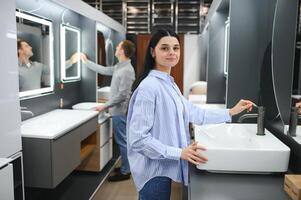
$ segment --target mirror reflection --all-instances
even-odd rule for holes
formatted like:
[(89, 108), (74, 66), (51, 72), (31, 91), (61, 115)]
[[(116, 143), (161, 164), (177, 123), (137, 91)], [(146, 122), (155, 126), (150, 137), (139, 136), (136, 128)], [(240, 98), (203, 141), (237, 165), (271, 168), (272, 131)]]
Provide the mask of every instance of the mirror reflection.
[(61, 41), (61, 81), (64, 82), (80, 80), (81, 69), (80, 54), (81, 47), (80, 44), (80, 30), (75, 27), (69, 26), (71, 25), (61, 24), (61, 31), (60, 35)]
[(109, 37), (105, 42), (106, 58), (106, 64), (107, 66), (111, 66), (114, 65), (114, 57), (115, 59), (114, 50), (113, 43), (111, 39)]
[(19, 12), (16, 12), (17, 32), (17, 50), (19, 70), (19, 97), (26, 97), (40, 94), (53, 91), (54, 80), (53, 77), (53, 54), (52, 37), (53, 39), (52, 30), (52, 22), (32, 15)]

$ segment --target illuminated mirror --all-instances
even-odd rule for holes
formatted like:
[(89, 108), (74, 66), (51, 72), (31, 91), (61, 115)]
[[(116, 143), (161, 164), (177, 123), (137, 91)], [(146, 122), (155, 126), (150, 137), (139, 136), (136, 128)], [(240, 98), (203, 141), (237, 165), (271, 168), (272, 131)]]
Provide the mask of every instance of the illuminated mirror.
[(17, 42), (18, 50), (17, 48), (19, 71), (19, 96), (22, 98), (27, 98), (36, 96), (54, 91), (53, 49), (53, 33), (52, 22), (46, 19), (29, 14), (18, 12), (16, 12), (17, 36)]
[(81, 68), (80, 56), (81, 47), (80, 45), (81, 41), (80, 30), (76, 28), (69, 25), (63, 24), (61, 24), (60, 31), (60, 37), (61, 39), (60, 43), (61, 63), (61, 81), (63, 82), (67, 82), (80, 80), (81, 76)]

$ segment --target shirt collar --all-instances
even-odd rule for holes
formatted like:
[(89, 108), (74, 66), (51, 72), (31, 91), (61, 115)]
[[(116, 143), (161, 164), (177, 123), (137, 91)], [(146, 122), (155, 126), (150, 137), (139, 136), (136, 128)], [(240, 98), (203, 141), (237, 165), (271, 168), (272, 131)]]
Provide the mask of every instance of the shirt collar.
[(27, 64), (23, 63), (22, 63), (20, 59), (18, 59), (18, 64), (19, 66), (23, 66), (29, 68), (31, 67), (32, 63), (30, 60)]
[(149, 75), (159, 78), (168, 82), (174, 83), (174, 78), (170, 75), (168, 73), (157, 70), (151, 70), (149, 74)]

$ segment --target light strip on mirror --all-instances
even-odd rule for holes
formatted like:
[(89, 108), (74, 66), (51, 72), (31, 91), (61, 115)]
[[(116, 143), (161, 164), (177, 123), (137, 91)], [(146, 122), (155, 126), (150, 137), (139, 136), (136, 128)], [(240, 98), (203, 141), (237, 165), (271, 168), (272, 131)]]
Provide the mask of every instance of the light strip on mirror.
[(77, 35), (77, 52), (79, 56), (81, 52), (81, 39), (80, 41), (81, 35), (80, 30), (69, 25), (63, 24), (61, 24), (60, 29), (61, 39), (60, 43), (61, 59), (61, 80), (62, 82), (66, 82), (77, 81), (81, 79), (81, 66), (80, 57), (77, 58), (77, 76), (67, 77), (66, 76), (66, 56), (65, 52), (66, 48), (66, 37), (65, 39), (66, 30), (68, 30), (76, 33)]
[(31, 90), (27, 91), (19, 92), (19, 96), (21, 99), (30, 98), (31, 96), (35, 97), (36, 96), (44, 93), (48, 93), (54, 91), (54, 69), (53, 50), (53, 33), (52, 22), (41, 18), (30, 15), (16, 11), (16, 17), (17, 17), (25, 19), (38, 23), (49, 26), (49, 54), (50, 58), (49, 58), (50, 78), (50, 86), (48, 87)]
[(224, 41), (225, 39), (224, 44), (225, 44), (224, 47), (224, 76), (227, 76), (228, 74), (228, 64), (229, 48), (229, 21), (228, 19), (225, 23), (225, 31), (224, 36), (225, 34)]
[(61, 67), (60, 65), (61, 73), (61, 80), (63, 83), (66, 78), (66, 70), (64, 66), (66, 65), (65, 58), (66, 58), (65, 53), (65, 47), (66, 49), (65, 40), (65, 29), (63, 24), (61, 24), (60, 29), (60, 53)]

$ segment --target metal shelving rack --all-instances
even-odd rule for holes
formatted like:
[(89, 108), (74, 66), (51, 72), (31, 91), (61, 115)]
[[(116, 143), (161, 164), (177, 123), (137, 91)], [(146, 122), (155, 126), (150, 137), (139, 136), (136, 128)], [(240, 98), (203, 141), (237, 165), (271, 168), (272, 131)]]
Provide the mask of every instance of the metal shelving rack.
[(133, 0), (127, 0), (126, 2), (126, 6), (124, 10), (125, 12), (124, 24), (126, 25), (127, 33), (149, 33), (150, 31), (150, 7), (149, 0), (139, 0), (141, 1)]
[(101, 0), (82, 0), (91, 6), (97, 9), (97, 10), (101, 10), (101, 6), (102, 8), (101, 4)]
[(158, 27), (174, 29), (175, 25), (174, 21), (175, 9), (175, 4), (174, 0), (154, 0), (152, 1), (152, 5), (151, 20), (152, 18), (151, 30), (153, 30), (155, 28), (160, 28)]
[(136, 34), (139, 33), (149, 33), (155, 29), (160, 27), (173, 29), (178, 33), (187, 33), (198, 34), (202, 28), (207, 14), (203, 8), (208, 8), (213, 0), (83, 0), (97, 9), (102, 10), (106, 14), (114, 19), (126, 27), (128, 33)]
[(176, 5), (177, 6), (175, 15), (176, 21), (175, 31), (179, 33), (195, 33), (195, 34), (199, 33), (200, 27), (200, 1), (197, 0), (193, 1), (181, 0), (177, 0)]
[(102, 11), (109, 16), (120, 23), (121, 24), (123, 24), (124, 14), (123, 9), (124, 11), (124, 5), (125, 7), (123, 0), (102, 0)]

